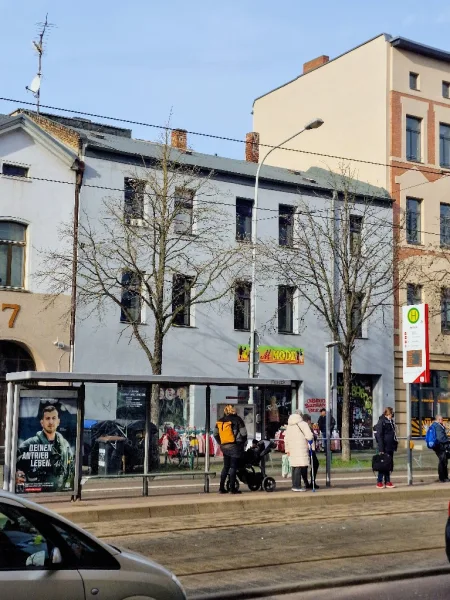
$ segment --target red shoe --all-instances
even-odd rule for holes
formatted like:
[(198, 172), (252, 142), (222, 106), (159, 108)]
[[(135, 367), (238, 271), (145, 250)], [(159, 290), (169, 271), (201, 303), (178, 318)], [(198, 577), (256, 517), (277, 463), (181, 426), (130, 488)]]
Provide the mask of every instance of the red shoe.
[(376, 486), (378, 489), (382, 489), (384, 488), (384, 484), (380, 482), (377, 482)]
[(385, 487), (387, 488), (391, 488), (391, 489), (396, 487), (393, 483), (389, 482), (387, 482)]

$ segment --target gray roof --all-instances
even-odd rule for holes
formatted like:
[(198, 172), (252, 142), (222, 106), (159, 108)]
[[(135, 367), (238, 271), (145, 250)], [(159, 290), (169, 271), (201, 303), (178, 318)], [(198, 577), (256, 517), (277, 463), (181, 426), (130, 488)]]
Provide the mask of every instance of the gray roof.
[[(77, 130), (84, 139), (88, 147), (115, 153), (137, 156), (144, 158), (156, 159), (160, 158), (160, 144), (152, 142), (121, 137), (101, 133), (97, 134), (89, 131)], [(325, 169), (314, 167), (302, 172), (268, 165), (264, 165), (261, 170), (260, 180), (296, 186), (307, 187), (318, 190), (333, 190), (336, 186), (330, 181), (330, 173)], [(255, 178), (258, 165), (252, 162), (189, 151), (188, 153), (180, 153), (183, 157), (183, 161), (186, 165), (214, 171), (214, 173), (224, 173), (244, 177)], [(370, 185), (361, 181), (354, 180), (354, 192), (362, 195), (386, 199), (390, 199), (388, 192), (383, 188)]]
[[(88, 149), (98, 150), (118, 155), (136, 157), (148, 159), (160, 159), (161, 145), (155, 142), (145, 141), (107, 133), (102, 124), (98, 124), (100, 129), (96, 131), (88, 130), (71, 126), (67, 117), (64, 123), (80, 135)], [(331, 173), (325, 169), (314, 167), (302, 172), (268, 165), (264, 165), (261, 170), (260, 181), (290, 186), (330, 191), (336, 189), (336, 183), (331, 182)], [(255, 178), (258, 165), (256, 163), (190, 151), (186, 153), (177, 152), (177, 158), (182, 155), (183, 163), (189, 166), (212, 171), (217, 174), (224, 174), (253, 179)], [(361, 181), (354, 180), (352, 188), (354, 192), (363, 196), (372, 197), (391, 201), (389, 194), (385, 189), (367, 184)], [(0, 115), (0, 129), (4, 124), (22, 119), (29, 119), (25, 112), (14, 116)], [(51, 114), (45, 116), (51, 119)], [(30, 123), (36, 124), (30, 118)]]
[(394, 47), (402, 50), (406, 50), (424, 56), (447, 62), (450, 62), (450, 52), (442, 50), (399, 36), (391, 39), (390, 43)]

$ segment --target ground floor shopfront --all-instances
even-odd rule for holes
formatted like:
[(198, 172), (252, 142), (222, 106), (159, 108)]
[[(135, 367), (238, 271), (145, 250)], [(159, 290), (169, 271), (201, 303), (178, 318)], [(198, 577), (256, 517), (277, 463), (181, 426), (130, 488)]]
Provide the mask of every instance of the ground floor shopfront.
[[(412, 437), (424, 437), (427, 429), (438, 414), (442, 415), (446, 425), (450, 425), (450, 356), (444, 355), (430, 354), (430, 382), (426, 384), (411, 384), (411, 423)], [(402, 354), (396, 353), (396, 421), (401, 436), (406, 436), (406, 388), (402, 376)]]

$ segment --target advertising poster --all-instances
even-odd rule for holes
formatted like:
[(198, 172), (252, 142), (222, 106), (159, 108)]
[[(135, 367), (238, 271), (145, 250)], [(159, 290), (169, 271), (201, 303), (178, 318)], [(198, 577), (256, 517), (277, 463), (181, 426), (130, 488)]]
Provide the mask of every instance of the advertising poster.
[(145, 420), (146, 416), (146, 402), (147, 390), (146, 386), (140, 385), (127, 385), (119, 384), (118, 387), (117, 401), (116, 418), (128, 421), (135, 420)]
[(21, 397), (19, 406), (17, 456), (16, 469), (16, 493), (61, 492), (74, 490), (75, 465), (77, 430), (77, 406), (78, 402), (76, 393), (63, 392), (60, 397), (55, 397), (59, 392), (54, 392), (51, 397), (41, 397), (38, 391), (33, 391), (34, 396)]
[(419, 305), (409, 305), (402, 308), (403, 332), (402, 336), (403, 350), (403, 381), (406, 383), (430, 383), (429, 352), (429, 343), (428, 304), (421, 304)]
[(188, 419), (188, 408), (189, 386), (172, 387), (166, 387), (160, 386), (160, 405), (159, 426), (160, 428), (169, 423), (173, 427), (184, 427)]

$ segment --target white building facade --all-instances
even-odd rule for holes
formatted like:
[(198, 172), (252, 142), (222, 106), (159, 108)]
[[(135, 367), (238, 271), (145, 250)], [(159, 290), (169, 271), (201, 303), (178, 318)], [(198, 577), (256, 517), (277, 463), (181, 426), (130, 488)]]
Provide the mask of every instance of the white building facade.
[[(285, 283), (274, 273), (258, 284), (256, 312), (261, 347), (294, 349), (296, 359), (290, 364), (260, 362), (260, 377), (275, 380), (292, 380), (292, 387), (275, 386), (269, 390), (260, 390), (256, 396), (255, 411), (248, 418), (254, 422), (249, 432), (263, 435), (276, 406), (274, 424), (283, 425), (291, 411), (299, 408), (312, 413), (314, 420), (320, 407), (325, 404), (325, 344), (331, 340), (326, 325), (294, 296), (289, 306), (288, 324), (281, 327), (278, 317), (280, 289)], [(248, 318), (237, 319), (234, 298), (219, 309), (215, 303), (194, 306), (187, 326), (172, 327), (164, 341), (162, 374), (177, 376), (244, 377), (248, 376), (248, 363), (240, 361), (249, 341), (249, 322)], [(151, 166), (158, 148), (156, 144), (132, 139), (130, 131), (69, 119), (55, 118), (58, 125), (79, 136), (80, 144), (77, 158), (84, 165), (82, 185), (80, 189), (78, 218), (80, 223), (87, 218), (95, 224), (106, 196), (125, 197), (125, 179), (138, 176), (144, 158)], [(73, 371), (84, 372), (138, 375), (151, 373), (151, 367), (141, 347), (128, 333), (129, 327), (121, 321), (121, 308), (111, 304), (100, 322), (96, 314), (77, 308), (74, 336)], [(354, 385), (353, 396), (362, 400), (354, 409), (354, 425), (364, 423), (369, 438), (373, 419), (377, 420), (383, 408), (394, 403), (394, 383), (392, 313), (383, 308), (383, 314), (375, 312), (364, 328), (363, 338), (359, 339), (353, 357)], [(258, 238), (281, 240), (286, 206), (295, 211), (299, 198), (321, 211), (329, 211), (333, 191), (317, 171), (315, 181), (298, 172), (267, 166), (261, 172), (258, 217)], [(238, 245), (237, 229), (250, 226), (257, 164), (195, 153), (181, 147), (184, 162), (198, 169), (200, 173), (211, 174), (216, 192), (215, 198), (229, 215), (229, 237)], [(91, 385), (86, 388), (86, 418), (103, 420), (120, 418), (125, 406), (134, 407), (139, 414), (145, 392), (139, 386)], [(161, 411), (163, 420), (202, 429), (205, 422), (204, 388), (171, 386), (161, 391)], [(224, 403), (247, 404), (248, 390), (232, 388), (212, 388), (212, 423)], [(392, 203), (379, 189), (375, 191), (380, 221), (392, 225)], [(59, 212), (53, 223), (70, 219), (74, 208), (73, 186), (72, 193), (63, 199), (65, 213)], [(250, 308), (248, 289), (240, 290), (247, 315)], [(29, 217), (34, 228), (47, 228), (48, 224), (36, 217)], [(2, 207), (0, 218), (5, 219), (11, 210), (9, 197)], [(50, 165), (44, 169), (55, 180), (60, 177)], [(32, 163), (34, 159), (23, 160), (18, 150), (15, 161)], [(151, 327), (151, 321), (144, 316), (141, 328)], [(41, 205), (51, 201), (44, 195), (39, 195)], [(57, 183), (48, 182), (49, 189), (56, 190)], [(336, 364), (337, 373), (342, 372), (342, 365)], [(43, 116), (39, 126), (46, 127)], [(52, 132), (59, 144), (58, 133)]]

